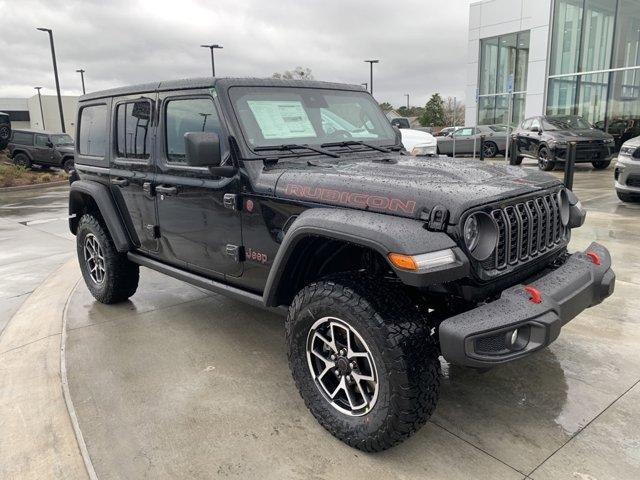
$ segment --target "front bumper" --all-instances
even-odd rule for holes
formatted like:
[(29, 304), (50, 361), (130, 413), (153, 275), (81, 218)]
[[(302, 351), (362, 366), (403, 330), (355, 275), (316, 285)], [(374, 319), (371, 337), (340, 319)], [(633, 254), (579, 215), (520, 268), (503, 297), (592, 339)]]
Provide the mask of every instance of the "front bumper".
[(628, 193), (640, 194), (640, 160), (620, 155), (617, 160), (614, 176), (615, 180), (615, 187), (617, 191)]
[[(611, 268), (611, 258), (607, 248), (593, 242), (586, 251), (572, 254), (562, 266), (526, 284), (541, 293), (541, 303), (534, 303), (524, 284), (517, 285), (504, 291), (499, 299), (443, 321), (439, 328), (439, 337), (442, 355), (449, 363), (478, 368), (486, 368), (521, 358), (549, 345), (557, 338), (563, 325), (587, 308), (598, 304), (613, 293), (615, 282), (615, 275)], [(596, 254), (601, 262), (597, 266), (587, 252)]]

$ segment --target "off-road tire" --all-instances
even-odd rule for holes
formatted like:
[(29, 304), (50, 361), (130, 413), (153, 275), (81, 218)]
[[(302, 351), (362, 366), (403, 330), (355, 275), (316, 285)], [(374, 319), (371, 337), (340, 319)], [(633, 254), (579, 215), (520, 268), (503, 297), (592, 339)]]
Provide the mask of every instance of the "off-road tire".
[(550, 159), (550, 150), (545, 146), (541, 146), (538, 152), (538, 166), (540, 170), (545, 171), (551, 171), (555, 168), (556, 162)]
[(640, 194), (637, 195), (635, 194), (620, 191), (616, 191), (618, 197), (622, 202), (629, 203), (634, 203), (640, 201)]
[(26, 154), (22, 153), (17, 153), (13, 158), (13, 163), (17, 166), (19, 166), (25, 168), (31, 168), (32, 164), (31, 160), (29, 158)]
[(11, 129), (6, 125), (0, 125), (0, 151), (4, 149), (5, 149), (9, 142), (11, 135)]
[(72, 159), (67, 159), (63, 161), (62, 166), (63, 169), (66, 173), (70, 173), (74, 168), (74, 160)]
[(609, 167), (611, 163), (611, 161), (605, 161), (596, 161), (592, 162), (592, 165), (595, 170), (603, 170)]
[[(286, 336), (290, 369), (294, 380), (305, 403), (318, 422), (333, 435), (347, 444), (362, 451), (375, 452), (387, 449), (407, 439), (424, 425), (436, 407), (439, 389), (439, 363), (437, 346), (426, 323), (411, 300), (401, 288), (383, 280), (360, 274), (339, 274), (313, 283), (301, 290), (292, 302), (286, 322)], [(379, 388), (377, 399), (371, 410), (361, 416), (350, 416), (339, 411), (326, 400), (311, 375), (306, 355), (308, 333), (314, 322), (326, 316), (337, 317), (357, 330), (369, 347), (378, 372)]]
[[(126, 253), (118, 252), (107, 230), (99, 219), (90, 214), (85, 214), (80, 219), (76, 235), (77, 253), (81, 271), (86, 284), (94, 298), (103, 304), (112, 304), (125, 301), (136, 292), (139, 279), (139, 266), (127, 259)], [(105, 268), (104, 280), (100, 283), (96, 283), (91, 277), (84, 253), (85, 239), (90, 233), (97, 239), (103, 253)]]

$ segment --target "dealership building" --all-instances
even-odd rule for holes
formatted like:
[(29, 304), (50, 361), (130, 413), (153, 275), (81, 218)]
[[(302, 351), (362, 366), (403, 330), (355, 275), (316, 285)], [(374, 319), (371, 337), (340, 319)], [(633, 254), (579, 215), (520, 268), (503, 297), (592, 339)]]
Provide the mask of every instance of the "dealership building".
[(466, 124), (518, 123), (526, 117), (543, 114), (581, 115), (597, 127), (615, 134), (621, 129), (640, 128), (640, 0), (482, 0), (471, 5), (470, 11), (466, 98)]
[[(27, 98), (0, 98), (0, 111), (9, 115), (13, 129), (44, 130), (55, 133), (59, 133), (62, 131), (60, 117), (58, 99), (56, 95), (41, 95), (40, 98), (37, 94)], [(79, 96), (69, 96), (61, 95), (66, 132), (72, 136), (75, 136), (75, 118), (78, 101)]]

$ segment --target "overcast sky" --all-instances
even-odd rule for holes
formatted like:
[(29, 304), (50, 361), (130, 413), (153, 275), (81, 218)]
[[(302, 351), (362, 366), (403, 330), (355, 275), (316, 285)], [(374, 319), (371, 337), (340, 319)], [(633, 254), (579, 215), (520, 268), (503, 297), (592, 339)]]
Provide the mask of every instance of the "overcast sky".
[(160, 0), (0, 0), (0, 97), (27, 97), (34, 93), (33, 86), (44, 86), (43, 93), (56, 93), (47, 33), (37, 31), (36, 27), (53, 28), (62, 94), (81, 94), (80, 77), (74, 70), (84, 67), (87, 92), (141, 82), (211, 75), (209, 51), (198, 47), (203, 43), (219, 43), (225, 48), (216, 52), (216, 73), (220, 76), (268, 76), (300, 65), (311, 69), (316, 79), (352, 83), (369, 82), (369, 70), (363, 59), (379, 58), (381, 63), (374, 67), (374, 94), (379, 101), (388, 101), (396, 107), (405, 103), (404, 93), (409, 93), (413, 105), (423, 105), (432, 93), (462, 97), (465, 87), (469, 0)]

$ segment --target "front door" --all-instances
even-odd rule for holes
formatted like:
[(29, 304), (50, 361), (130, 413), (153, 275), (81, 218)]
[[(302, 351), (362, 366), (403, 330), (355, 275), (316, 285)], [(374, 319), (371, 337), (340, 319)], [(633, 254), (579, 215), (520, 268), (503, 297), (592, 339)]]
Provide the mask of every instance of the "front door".
[[(454, 132), (453, 137), (455, 141), (455, 154), (468, 154), (473, 152), (473, 145), (475, 129), (471, 127), (466, 127), (458, 130)], [(454, 148), (452, 141), (452, 149)]]
[(238, 276), (242, 273), (241, 247), (242, 243), (240, 214), (236, 209), (225, 206), (224, 196), (239, 194), (239, 178), (222, 178), (212, 175), (207, 168), (191, 167), (186, 164), (186, 152), (184, 135), (189, 132), (216, 132), (223, 145), (223, 157), (230, 161), (227, 139), (214, 101), (208, 89), (197, 93), (192, 91), (166, 93), (161, 95), (161, 139), (158, 143), (159, 158), (155, 189), (161, 240), (161, 255), (165, 261), (177, 264), (197, 273), (213, 277), (225, 275)]
[(34, 144), (33, 163), (39, 164), (43, 164), (48, 165), (52, 163), (53, 149), (49, 145), (49, 139), (48, 135), (36, 134)]
[(155, 173), (155, 167), (152, 161), (152, 155), (155, 136), (155, 92), (140, 96), (124, 97), (114, 100), (112, 120), (112, 129), (114, 138), (110, 174), (110, 183), (114, 197), (119, 205), (129, 231), (140, 249), (149, 252), (158, 251), (158, 231), (153, 184)]

